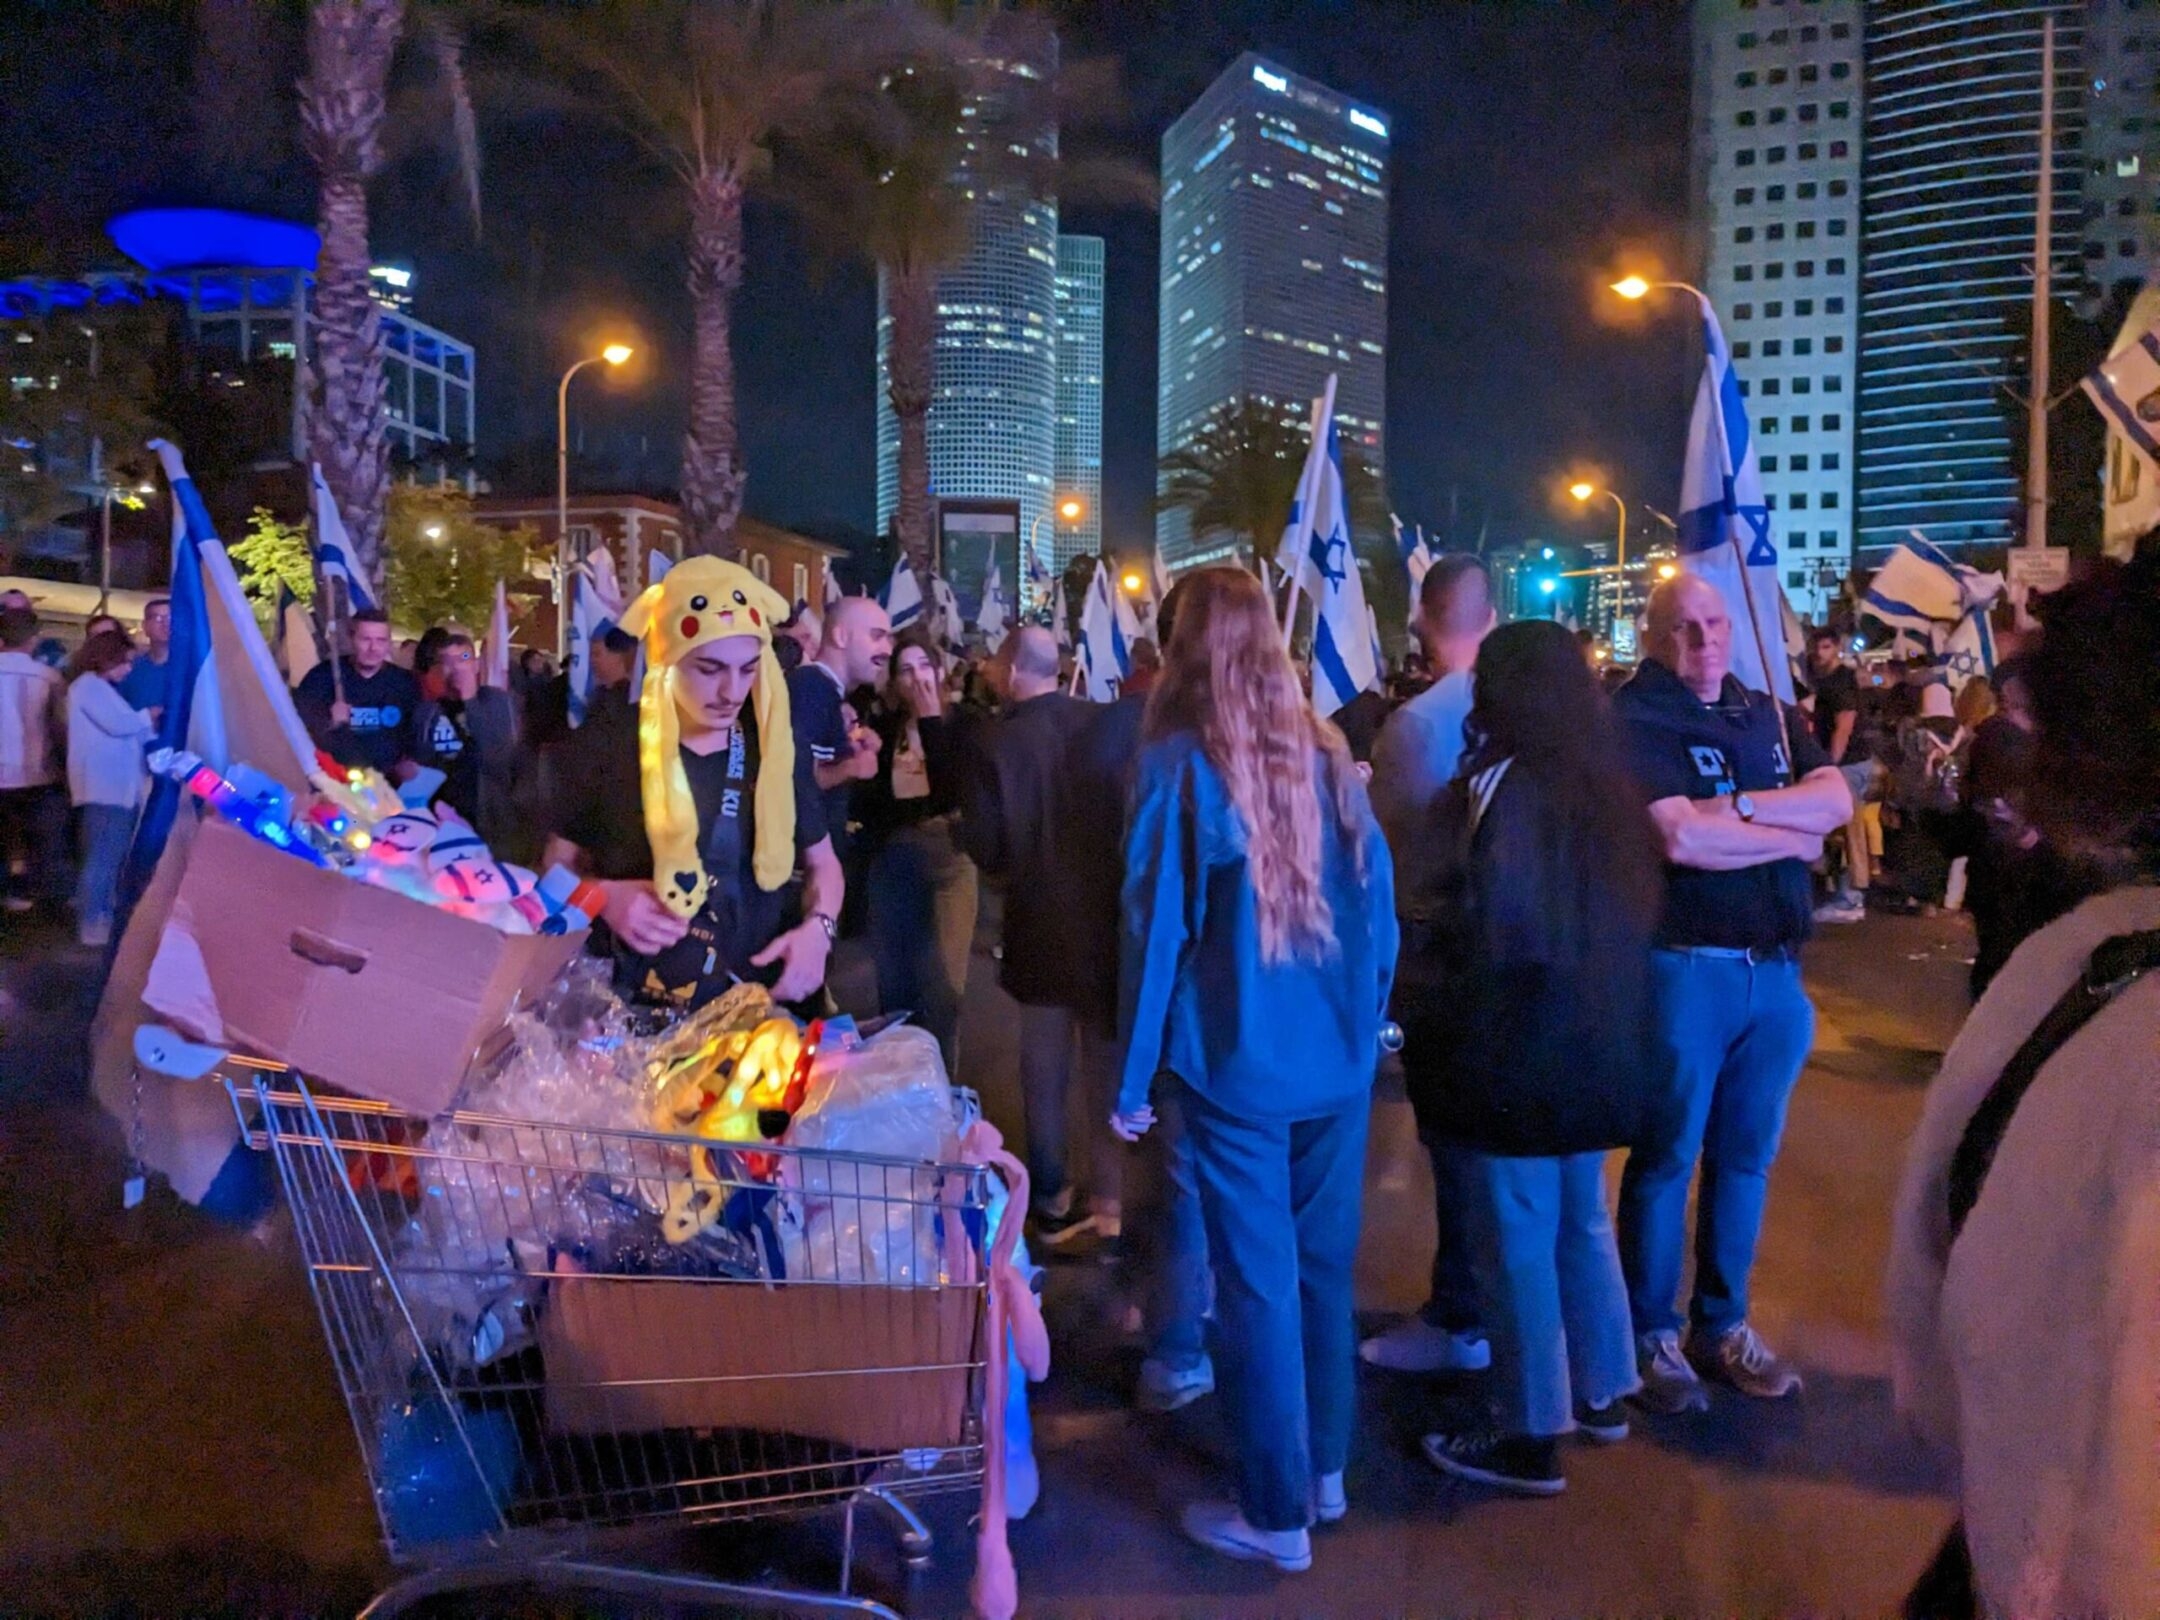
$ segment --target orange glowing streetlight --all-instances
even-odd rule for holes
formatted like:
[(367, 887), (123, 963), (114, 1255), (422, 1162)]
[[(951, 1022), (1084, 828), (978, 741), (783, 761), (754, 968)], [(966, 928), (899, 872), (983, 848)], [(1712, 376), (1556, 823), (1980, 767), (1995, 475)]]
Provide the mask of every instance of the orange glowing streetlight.
[(1077, 497), (1067, 496), (1058, 504), (1058, 517), (1069, 523), (1078, 522), (1084, 514), (1085, 508), (1084, 503)]
[(1121, 577), (1122, 588), (1129, 594), (1137, 595), (1142, 591), (1145, 582), (1139, 572), (1128, 569)]

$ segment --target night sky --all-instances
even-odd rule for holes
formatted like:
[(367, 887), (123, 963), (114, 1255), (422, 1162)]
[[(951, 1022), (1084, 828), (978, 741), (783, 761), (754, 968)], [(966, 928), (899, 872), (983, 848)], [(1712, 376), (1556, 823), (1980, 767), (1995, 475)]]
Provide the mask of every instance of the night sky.
[[(1693, 359), (1680, 311), (1617, 318), (1600, 290), (1614, 264), (1682, 260), (1687, 199), (1689, 43), (1680, 0), (1488, 4), (1102, 0), (1062, 7), (1065, 54), (1119, 58), (1128, 101), (1104, 127), (1069, 131), (1066, 139), (1155, 168), (1161, 131), (1240, 50), (1253, 48), (1389, 113), (1392, 129), (1388, 455), (1391, 500), (1406, 521), (1444, 526), (1453, 492), (1465, 544), (1488, 514), (1494, 543), (1529, 532), (1603, 532), (1553, 503), (1561, 473), (1598, 468), (1627, 495), (1667, 507), (1676, 487)], [(418, 314), (477, 345), (484, 452), (507, 482), (549, 482), (554, 377), (582, 340), (633, 326), (649, 361), (621, 379), (580, 378), (573, 412), (596, 476), (665, 485), (677, 454), (688, 331), (679, 216), (628, 143), (573, 111), (544, 111), (512, 81), (491, 98), (484, 230), (477, 243), (456, 210), (444, 163), (415, 138), (377, 192), (376, 253), (418, 269)], [(68, 37), (65, 52), (39, 53), (33, 31), (11, 27), (0, 84), (28, 137), (0, 159), (0, 205), (79, 227), (85, 215), (149, 201), (231, 201), (310, 215), (310, 192), (273, 99), (285, 60), (262, 67), (272, 126), (246, 175), (205, 156), (188, 109), (191, 8), (175, 3), (130, 6), (102, 32), (82, 26), (82, 7), (28, 4)], [(828, 534), (868, 530), (873, 507), (873, 279), (865, 267), (811, 256), (780, 209), (754, 207), (737, 339), (751, 511)], [(1063, 228), (1107, 237), (1106, 527), (1113, 545), (1152, 534), (1157, 229), (1152, 215), (1065, 208)], [(425, 127), (418, 106), (400, 124)]]

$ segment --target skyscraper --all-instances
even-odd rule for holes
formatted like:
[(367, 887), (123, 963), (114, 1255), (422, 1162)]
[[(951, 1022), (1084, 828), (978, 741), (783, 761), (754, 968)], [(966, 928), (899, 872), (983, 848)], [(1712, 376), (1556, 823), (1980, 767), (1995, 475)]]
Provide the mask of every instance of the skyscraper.
[[(1303, 427), (1329, 372), (1340, 374), (1335, 417), (1340, 435), (1381, 472), (1384, 454), (1388, 121), (1382, 114), (1248, 52), (1230, 65), (1163, 136), (1157, 454), (1182, 449), (1243, 397)], [(1157, 537), (1169, 565), (1181, 567), (1231, 556), (1229, 536), (1193, 534), (1187, 513), (1170, 511), (1157, 518)]]
[(1054, 491), (1059, 505), (1071, 498), (1080, 502), (1081, 514), (1076, 522), (1054, 515), (1044, 523), (1043, 552), (1053, 574), (1079, 553), (1099, 553), (1103, 547), (1101, 518), (1105, 251), (1102, 237), (1061, 235), (1057, 239), (1057, 406), (1055, 436)]
[(1697, 0), (1694, 68), (1696, 212), (1706, 260), (1704, 288), (1727, 325), (1737, 371), (1744, 381), (1788, 597), (1801, 615), (1821, 618), (1852, 560), (1855, 515), (1852, 432), (1860, 306), (1862, 34), (1860, 0), (1831, 0), (1765, 9), (1751, 0)]
[(2038, 165), (2042, 20), (2052, 10), (2057, 20), (2055, 189), (2052, 214), (2053, 262), (2069, 279), (2057, 291), (2075, 292), (2084, 222), (2082, 27), (2088, 7), (2035, 0), (1870, 0), (1865, 12), (1869, 84), (1857, 458), (1860, 550), (1879, 554), (1918, 527), (1940, 545), (2001, 543), (2015, 532), (2022, 468), (2014, 464), (2006, 387), (2027, 333)]
[[(932, 496), (1003, 499), (1019, 502), (1021, 531), (1049, 511), (1054, 479), (1058, 379), (1056, 352), (1057, 205), (1054, 199), (984, 190), (977, 200), (970, 252), (938, 285), (935, 379), (928, 428)], [(898, 424), (888, 394), (890, 327), (881, 288), (877, 343), (877, 528), (887, 531), (898, 503)], [(1054, 42), (1032, 56), (1016, 49), (993, 65), (1016, 79), (1037, 80), (1056, 71)], [(994, 130), (998, 139), (1010, 138), (987, 99), (969, 106), (962, 128), (972, 135)], [(1039, 151), (1054, 156), (1058, 131), (1047, 123), (1030, 136)], [(977, 183), (964, 164), (954, 183), (975, 192)]]

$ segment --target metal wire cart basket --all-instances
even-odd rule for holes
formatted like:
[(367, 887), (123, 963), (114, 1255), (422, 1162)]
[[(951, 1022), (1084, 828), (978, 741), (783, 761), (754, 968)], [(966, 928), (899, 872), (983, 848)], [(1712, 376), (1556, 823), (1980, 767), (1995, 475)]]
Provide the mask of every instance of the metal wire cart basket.
[[(933, 1164), (779, 1146), (743, 1149), (687, 1136), (555, 1126), (465, 1111), (422, 1120), (381, 1104), (321, 1093), (297, 1073), (229, 1057), (220, 1072), (253, 1144), (273, 1154), (393, 1561), (418, 1569), (375, 1600), (373, 1616), (454, 1586), (526, 1581), (725, 1601), (739, 1613), (891, 1613), (848, 1596), (857, 1505), (870, 1501), (897, 1520), (909, 1564), (927, 1562), (931, 1536), (907, 1502), (928, 1493), (980, 1488), (984, 1467), (989, 1241), (1004, 1189), (980, 1164)], [(775, 1591), (622, 1567), (602, 1555), (626, 1534), (835, 1507), (845, 1510), (839, 1598)]]

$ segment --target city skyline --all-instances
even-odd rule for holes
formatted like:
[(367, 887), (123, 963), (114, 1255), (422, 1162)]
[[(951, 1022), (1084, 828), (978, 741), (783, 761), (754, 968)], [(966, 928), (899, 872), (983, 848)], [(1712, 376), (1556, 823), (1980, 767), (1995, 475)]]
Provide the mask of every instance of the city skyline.
[[(1243, 399), (1303, 428), (1330, 372), (1339, 377), (1334, 421), (1385, 484), (1388, 116), (1249, 50), (1237, 56), (1162, 137), (1156, 448), (1159, 459), (1189, 445)], [(1193, 534), (1188, 512), (1170, 509), (1156, 518), (1155, 541), (1172, 568), (1232, 557), (1242, 537)]]
[[(1079, 553), (1100, 553), (1103, 545), (1102, 486), (1105, 269), (1104, 241), (1098, 236), (1061, 234), (1058, 239), (1057, 308), (1057, 385), (1055, 475), (1056, 511), (1045, 527), (1050, 536), (1047, 561), (1055, 573)], [(1076, 501), (1079, 516), (1067, 519), (1064, 509)]]

